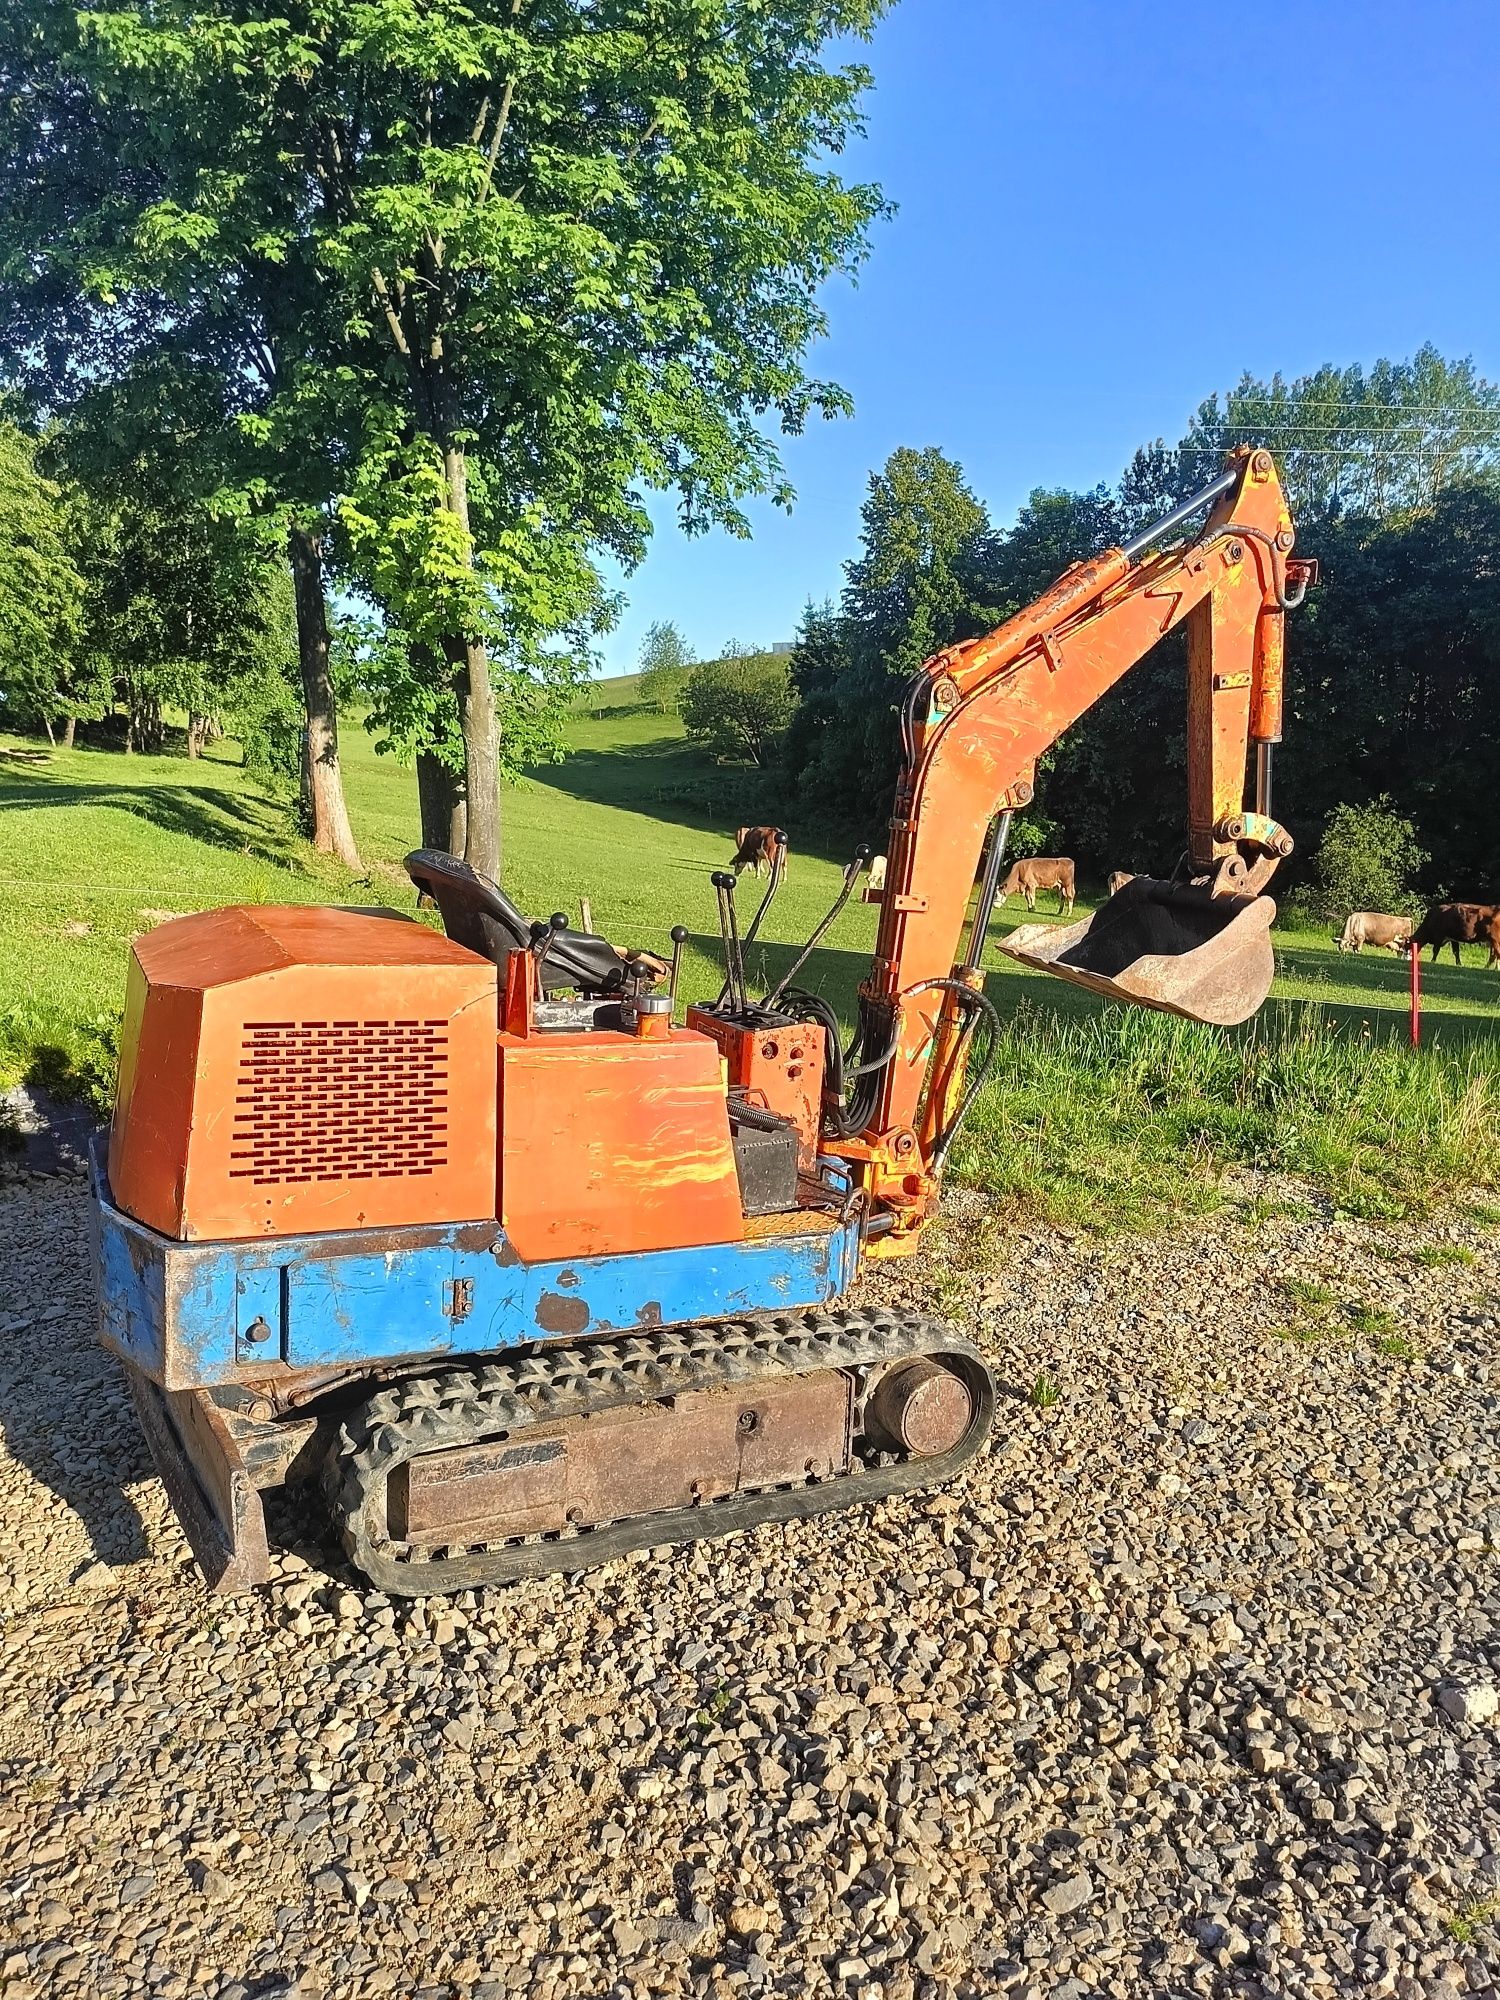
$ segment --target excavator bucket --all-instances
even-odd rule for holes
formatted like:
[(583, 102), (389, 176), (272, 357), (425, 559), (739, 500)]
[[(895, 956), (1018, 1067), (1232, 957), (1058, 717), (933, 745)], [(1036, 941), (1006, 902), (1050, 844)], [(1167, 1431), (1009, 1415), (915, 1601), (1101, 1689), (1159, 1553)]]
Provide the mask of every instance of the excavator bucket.
[(1269, 897), (1210, 897), (1206, 887), (1135, 877), (1089, 919), (1067, 926), (1024, 924), (998, 941), (998, 948), (1022, 964), (1065, 979), (1103, 995), (1215, 1025), (1232, 1026), (1247, 1020), (1265, 1000), (1276, 969), (1269, 933), (1276, 911)]

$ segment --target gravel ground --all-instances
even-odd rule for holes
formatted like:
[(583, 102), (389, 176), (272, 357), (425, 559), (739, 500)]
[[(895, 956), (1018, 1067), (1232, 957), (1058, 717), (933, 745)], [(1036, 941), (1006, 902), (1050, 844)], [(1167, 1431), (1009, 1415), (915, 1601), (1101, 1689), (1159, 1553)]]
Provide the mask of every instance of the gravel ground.
[(1007, 1389), (991, 1452), (949, 1492), (447, 1604), (399, 1605), (359, 1591), (310, 1512), (272, 1517), (285, 1551), (269, 1593), (226, 1603), (203, 1595), (149, 1468), (112, 1363), (93, 1346), (82, 1185), (34, 1178), (0, 1189), (0, 1613), (0, 1992), (31, 1996), (558, 1995), (1028, 1996), (1388, 1993), (1425, 2000), (1500, 1983), (1492, 1911), (1499, 1910), (1500, 1479), (1492, 1446), (1500, 1238), (1477, 1219), (1389, 1229), (1286, 1208), (1248, 1183), (1240, 1212), (1180, 1237), (1105, 1245), (1007, 1234), (961, 1195), (934, 1255), (867, 1281), (968, 1324)]

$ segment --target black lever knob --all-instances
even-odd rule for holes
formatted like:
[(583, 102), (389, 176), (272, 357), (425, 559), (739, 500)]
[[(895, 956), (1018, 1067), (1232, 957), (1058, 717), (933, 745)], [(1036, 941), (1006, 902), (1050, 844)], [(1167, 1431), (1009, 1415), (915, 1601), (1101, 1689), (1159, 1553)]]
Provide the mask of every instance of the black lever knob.
[(715, 871), (711, 877), (711, 884), (717, 889), (727, 889), (732, 891), (736, 886), (736, 879), (733, 874), (725, 871)]
[(686, 927), (680, 924), (672, 927), (669, 934), (671, 942), (675, 945), (680, 945), (686, 942), (690, 934)]

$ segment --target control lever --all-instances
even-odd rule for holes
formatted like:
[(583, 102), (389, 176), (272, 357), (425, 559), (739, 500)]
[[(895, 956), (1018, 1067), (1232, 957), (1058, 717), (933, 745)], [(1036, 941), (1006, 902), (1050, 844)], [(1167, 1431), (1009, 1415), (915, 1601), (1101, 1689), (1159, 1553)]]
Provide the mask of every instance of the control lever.
[(768, 1010), (775, 1007), (786, 989), (822, 940), (849, 900), (856, 881), (870, 858), (871, 850), (866, 844), (857, 847), (853, 858), (845, 867), (841, 888), (830, 910), (814, 931), (801, 952), (776, 985), (766, 996), (763, 1004)]
[(689, 934), (687, 928), (681, 925), (677, 925), (672, 928), (670, 935), (673, 948), (671, 960), (669, 982), (669, 996), (675, 1019), (675, 1008), (684, 946)]
[(780, 829), (776, 829), (773, 838), (770, 878), (762, 900), (744, 938), (744, 946), (747, 951), (756, 940), (763, 920), (780, 887), (785, 870), (787, 853), (787, 835)]
[[(760, 904), (750, 925), (744, 935), (741, 948), (742, 990), (744, 985), (743, 970), (743, 957), (755, 943), (762, 923), (781, 884), (786, 866), (787, 838), (780, 828), (773, 833), (770, 878)], [(727, 985), (721, 989), (717, 1004), (723, 1006), (727, 993)]]
[(544, 997), (543, 968), (547, 957), (556, 938), (569, 927), (569, 920), (565, 912), (554, 912), (546, 924), (538, 922), (532, 925), (531, 953), (534, 963), (534, 974), (538, 995)]
[(720, 929), (725, 952), (726, 968), (726, 987), (731, 1011), (744, 1012), (748, 1007), (743, 964), (734, 898), (736, 882), (732, 873), (718, 870), (711, 878), (718, 897)]

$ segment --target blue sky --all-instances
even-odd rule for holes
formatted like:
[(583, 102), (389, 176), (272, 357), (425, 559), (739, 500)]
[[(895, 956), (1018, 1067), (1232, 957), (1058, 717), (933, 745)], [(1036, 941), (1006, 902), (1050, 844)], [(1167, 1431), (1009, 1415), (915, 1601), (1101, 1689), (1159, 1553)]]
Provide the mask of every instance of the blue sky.
[(731, 638), (764, 643), (791, 636), (804, 600), (837, 593), (868, 476), (897, 445), (938, 445), (958, 458), (997, 520), (1007, 520), (1035, 486), (1085, 486), (1114, 478), (1137, 443), (1179, 436), (1198, 400), (1240, 376), (1407, 355), (1426, 339), (1500, 377), (1500, 149), (1495, 140), (1500, 64), (1500, 4), (1485, 0), (1328, 0), (1224, 11), (1159, 0), (900, 0), (865, 56), (875, 74), (866, 141), (845, 162), (849, 173), (881, 182), (899, 213), (880, 227), (858, 284), (829, 291), (830, 333), (813, 364), (853, 392), (857, 415), (787, 442), (786, 460), (800, 499), (792, 516), (757, 507), (754, 539), (683, 538), (664, 504), (647, 562), (623, 584), (628, 608), (604, 647), (606, 672), (629, 671), (652, 619), (672, 618), (701, 656)]

